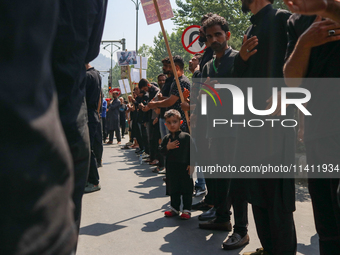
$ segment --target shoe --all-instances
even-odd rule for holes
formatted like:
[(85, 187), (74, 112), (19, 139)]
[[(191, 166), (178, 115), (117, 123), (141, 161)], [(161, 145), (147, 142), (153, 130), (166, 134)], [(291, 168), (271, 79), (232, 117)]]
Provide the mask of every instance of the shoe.
[(179, 214), (179, 213), (172, 209), (168, 211), (166, 211), (164, 212), (164, 216), (167, 217), (172, 217), (180, 215)]
[(194, 189), (196, 190), (195, 191), (194, 196), (197, 197), (205, 194), (206, 193), (206, 189), (203, 189), (199, 187)]
[(166, 184), (167, 180), (166, 177), (163, 177), (162, 179)]
[(122, 147), (120, 148), (122, 149), (130, 149), (130, 147), (126, 145)]
[(122, 143), (121, 142), (117, 142), (118, 145)]
[(130, 146), (134, 143), (131, 142), (129, 142), (124, 145)]
[(218, 210), (214, 207), (212, 207), (212, 208), (205, 212), (200, 215), (199, 215), (198, 219), (201, 221), (206, 221), (211, 220), (215, 218), (216, 218), (216, 210)]
[(191, 213), (187, 211), (184, 211), (180, 216), (181, 219), (185, 220), (189, 220), (191, 217)]
[(209, 210), (211, 208), (207, 203), (206, 204), (204, 200), (201, 201), (192, 205), (192, 210)]
[(257, 250), (253, 252), (246, 252), (242, 254), (244, 255), (269, 255), (268, 251), (267, 253), (263, 248), (257, 248), (259, 249), (255, 249)]
[(230, 231), (232, 230), (232, 226), (230, 221), (226, 222), (216, 222), (216, 219), (205, 222), (199, 223), (199, 228), (203, 229), (216, 230), (226, 231)]
[(137, 156), (143, 155), (144, 151), (145, 150), (140, 150), (137, 154)]
[(152, 165), (158, 165), (159, 163), (159, 161), (155, 159), (156, 160), (154, 160), (148, 164)]
[(143, 152), (142, 157), (143, 159), (148, 158), (151, 156), (147, 154), (148, 153)]
[(143, 161), (147, 163), (154, 161), (153, 160), (149, 158), (145, 158), (147, 159)]
[(105, 144), (112, 144), (114, 142), (111, 141), (109, 141)]
[(164, 167), (160, 168), (157, 169), (159, 169), (158, 173), (161, 174), (166, 174), (166, 168)]
[(223, 249), (228, 250), (232, 250), (240, 248), (248, 244), (249, 242), (249, 235), (247, 234), (242, 238), (239, 234), (234, 232), (234, 233), (227, 238), (223, 243), (222, 245)]
[(101, 188), (100, 184), (96, 185), (89, 183), (88, 182), (88, 186), (87, 184), (84, 191), (84, 193), (89, 193), (97, 191), (99, 191)]
[(153, 169), (152, 172), (154, 173), (158, 173), (159, 172), (159, 168), (157, 167)]

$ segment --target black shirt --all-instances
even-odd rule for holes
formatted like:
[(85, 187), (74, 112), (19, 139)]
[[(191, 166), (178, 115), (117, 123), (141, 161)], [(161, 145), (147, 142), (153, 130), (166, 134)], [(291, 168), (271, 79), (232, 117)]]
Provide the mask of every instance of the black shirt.
[(234, 69), (233, 72), (235, 77), (262, 77), (283, 78), (283, 70), (285, 51), (287, 44), (287, 20), (291, 14), (284, 10), (279, 10), (273, 9), (272, 5), (269, 4), (262, 9), (256, 14), (252, 16), (250, 20), (252, 24), (247, 30), (245, 34), (247, 35), (248, 39), (256, 35), (258, 39), (258, 45), (254, 48), (258, 50), (254, 55), (249, 58), (247, 62), (243, 61), (239, 54), (236, 56)]
[[(311, 99), (307, 105), (307, 109), (311, 112), (312, 116), (305, 116), (305, 130), (304, 139), (307, 141), (324, 137), (340, 133), (340, 87), (337, 79), (325, 79), (328, 78), (340, 78), (340, 66), (339, 62), (340, 56), (340, 41), (335, 42), (331, 42), (314, 48), (311, 51), (306, 78), (325, 78), (323, 79), (305, 79), (302, 86), (308, 89), (311, 93)], [(307, 30), (314, 21), (317, 16), (306, 16), (295, 14), (293, 14), (288, 21), (289, 42), (287, 49), (286, 58), (288, 59), (294, 49), (299, 37)]]
[[(167, 110), (174, 109), (180, 112), (181, 116), (182, 121), (183, 119), (183, 123), (181, 126), (182, 131), (189, 132), (188, 127), (184, 112), (181, 107), (181, 105), (180, 107), (181, 101), (179, 93), (176, 82), (176, 80), (173, 80), (170, 91), (170, 96), (173, 95), (174, 95), (180, 98), (175, 102), (175, 104), (167, 108)], [(190, 80), (184, 75), (182, 75), (182, 76), (178, 78), (182, 92), (183, 93), (184, 92), (184, 88), (188, 89), (190, 92)]]
[[(207, 136), (208, 138), (217, 137), (234, 137), (236, 134), (236, 126), (227, 128), (222, 125), (218, 125), (213, 128), (213, 120), (216, 119), (228, 119), (226, 120), (234, 119), (232, 111), (233, 107), (233, 100), (232, 95), (229, 90), (222, 89), (217, 91), (224, 105), (217, 104), (215, 107), (213, 100), (209, 97), (207, 97)], [(208, 77), (213, 78), (213, 80), (219, 80), (219, 78), (232, 78), (232, 69), (234, 62), (236, 55), (237, 57), (238, 52), (229, 47), (225, 52), (224, 56), (219, 59), (220, 64), (216, 67), (215, 65), (216, 57), (207, 62), (203, 68), (202, 75), (203, 81)], [(202, 134), (197, 133), (197, 138)], [(222, 79), (219, 83), (223, 83)], [(199, 111), (201, 109), (196, 109)]]
[[(174, 79), (174, 77), (173, 76), (166, 78), (165, 84), (164, 84), (162, 89), (161, 90), (162, 95), (165, 97), (169, 97), (170, 95), (170, 91), (171, 85)], [(160, 118), (164, 118), (164, 113), (166, 112), (166, 108), (161, 108)]]

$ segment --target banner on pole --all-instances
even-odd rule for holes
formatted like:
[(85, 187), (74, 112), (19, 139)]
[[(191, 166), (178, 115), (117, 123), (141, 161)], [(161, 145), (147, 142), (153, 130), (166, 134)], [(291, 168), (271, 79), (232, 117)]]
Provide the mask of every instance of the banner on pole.
[(141, 69), (139, 68), (146, 69), (147, 69), (148, 65), (148, 58), (146, 57), (141, 57), (142, 59), (142, 67), (140, 64), (141, 60), (140, 62), (140, 58), (138, 55), (137, 60), (137, 64), (134, 65), (134, 68)]
[(122, 94), (127, 94), (131, 93), (131, 92), (128, 79), (124, 79), (124, 81), (122, 80), (118, 80), (120, 88), (120, 89), (122, 92)]
[[(154, 5), (153, 0), (141, 0), (142, 5), (143, 9), (146, 19), (148, 25), (153, 24), (159, 22), (156, 10)], [(171, 5), (169, 0), (157, 0), (157, 1), (161, 15), (162, 20), (165, 20), (173, 17), (174, 16)]]

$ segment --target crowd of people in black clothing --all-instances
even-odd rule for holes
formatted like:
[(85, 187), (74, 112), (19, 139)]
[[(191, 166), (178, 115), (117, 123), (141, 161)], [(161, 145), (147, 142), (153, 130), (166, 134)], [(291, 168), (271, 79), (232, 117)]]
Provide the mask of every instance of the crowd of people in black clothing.
[[(216, 14), (208, 13), (202, 17), (199, 40), (208, 46), (203, 54), (196, 54), (189, 63), (193, 83), (184, 74), (184, 59), (179, 56), (172, 57), (176, 68), (172, 69), (170, 58), (163, 58), (163, 74), (159, 74), (157, 84), (142, 78), (126, 101), (115, 92), (109, 100), (102, 98), (100, 74), (88, 64), (98, 55), (105, 20), (107, 1), (89, 0), (14, 1), (5, 3), (1, 11), (2, 23), (11, 24), (11, 30), (1, 27), (3, 38), (0, 42), (0, 69), (3, 73), (1, 80), (0, 110), (7, 123), (1, 126), (1, 184), (5, 192), (1, 195), (0, 204), (2, 208), (0, 226), (3, 231), (0, 235), (1, 251), (5, 254), (75, 254), (80, 223), (82, 197), (84, 193), (100, 190), (98, 169), (102, 164), (103, 143), (112, 144), (115, 133), (119, 145), (122, 137), (129, 132), (129, 141), (122, 149), (136, 148), (136, 154), (152, 165), (158, 165), (153, 172), (165, 174), (166, 192), (170, 197), (170, 209), (164, 212), (165, 217), (179, 216), (184, 220), (191, 219), (191, 210), (205, 210), (198, 218), (202, 229), (232, 231), (221, 246), (227, 250), (237, 249), (249, 243), (248, 226), (248, 203), (251, 204), (257, 232), (262, 247), (246, 255), (292, 255), (297, 253), (297, 241), (293, 215), (295, 208), (295, 184), (293, 178), (257, 179), (210, 178), (200, 174), (194, 184), (191, 177), (194, 165), (208, 165), (216, 162), (222, 165), (295, 164), (295, 134), (292, 128), (267, 126), (254, 130), (230, 127), (219, 133), (209, 125), (217, 112), (229, 119), (232, 115), (233, 101), (226, 101), (206, 115), (201, 113), (202, 84), (215, 85), (219, 78), (282, 78), (282, 87), (304, 87), (313, 94), (306, 107), (313, 114), (299, 123), (299, 139), (305, 142), (308, 165), (340, 165), (340, 90), (335, 78), (340, 77), (340, 1), (333, 0), (284, 1), (290, 10), (298, 14), (272, 8), (273, 0), (242, 0), (242, 12), (252, 12), (251, 25), (246, 31), (241, 48), (237, 50), (227, 45), (231, 35), (226, 19)], [(308, 184), (319, 241), (320, 255), (340, 255), (340, 179), (335, 170), (332, 178), (308, 178)], [(267, 83), (257, 88), (260, 92), (254, 99), (255, 105), (267, 107), (273, 87)], [(200, 203), (192, 204), (193, 189), (196, 195), (207, 194)], [(293, 105), (288, 105), (286, 115), (293, 119)], [(195, 150), (195, 162), (191, 160), (190, 150)], [(246, 82), (238, 88), (245, 91), (248, 87)], [(190, 120), (186, 119), (185, 111), (191, 111)], [(233, 209), (234, 227), (231, 223), (231, 207)], [(181, 102), (180, 89), (186, 101)], [(246, 112), (244, 118), (251, 118), (250, 113)]]
[[(207, 210), (199, 218), (199, 227), (203, 229), (233, 231), (222, 244), (224, 249), (231, 250), (242, 247), (249, 243), (248, 226), (248, 203), (252, 204), (252, 209), (259, 238), (263, 247), (247, 254), (297, 254), (297, 242), (293, 216), (295, 209), (295, 183), (293, 178), (259, 179), (205, 178), (201, 175), (196, 182), (197, 192), (207, 189), (208, 195), (199, 203), (191, 205), (193, 186), (192, 180), (185, 178), (191, 174), (190, 163), (185, 156), (190, 154), (184, 149), (190, 142), (188, 125), (184, 113), (191, 110), (192, 137), (197, 153), (196, 164), (207, 165), (211, 162), (223, 165), (295, 164), (295, 137), (294, 130), (271, 126), (262, 128), (254, 132), (246, 128), (229, 128), (220, 133), (209, 127), (215, 114), (208, 111), (207, 116), (200, 114), (201, 85), (222, 78), (281, 78), (281, 86), (296, 87), (302, 83), (314, 96), (307, 106), (309, 111), (313, 112), (313, 117), (301, 122), (299, 134), (304, 128), (304, 139), (307, 150), (307, 161), (309, 165), (326, 164), (339, 165), (339, 114), (326, 111), (327, 107), (340, 109), (335, 95), (339, 96), (339, 87), (331, 83), (324, 87), (316, 86), (315, 81), (303, 82), (301, 78), (338, 78), (339, 73), (338, 54), (340, 25), (330, 19), (324, 20), (315, 16), (292, 15), (287, 11), (274, 9), (271, 0), (243, 1), (243, 12), (253, 12), (251, 19), (252, 24), (247, 30), (240, 50), (233, 50), (227, 43), (231, 36), (227, 22), (223, 17), (211, 13), (204, 15), (201, 21), (200, 39), (207, 47), (203, 55), (195, 54), (189, 64), (193, 79), (201, 81), (192, 84), (183, 73), (183, 60), (178, 56), (173, 56), (181, 89), (185, 96), (187, 102), (181, 102), (168, 58), (162, 60), (164, 74), (168, 75), (160, 90), (146, 80), (141, 80), (134, 92), (134, 98), (130, 98), (131, 106), (130, 111), (137, 109), (132, 118), (130, 142), (124, 148), (140, 148), (135, 152), (150, 158), (146, 161), (159, 163), (164, 168), (157, 168), (156, 172), (166, 173), (167, 193), (171, 199), (171, 208), (163, 214), (167, 217), (179, 216), (181, 195), (183, 203), (181, 219), (190, 219), (190, 210)], [(338, 254), (340, 249), (340, 211), (337, 192), (339, 185), (339, 178), (335, 174), (332, 178), (308, 179), (309, 189), (312, 200), (316, 228), (319, 233), (320, 254)], [(273, 87), (265, 85), (257, 87), (264, 94), (254, 99), (257, 105), (266, 105), (270, 100), (266, 97)], [(226, 101), (222, 108), (213, 111), (223, 111), (224, 116), (232, 116), (232, 101)], [(294, 118), (293, 105), (288, 105), (287, 116)], [(166, 126), (170, 133), (166, 135), (160, 131)], [(234, 226), (231, 225), (231, 207), (233, 208)], [(172, 122), (181, 129), (169, 128)], [(246, 89), (246, 84), (239, 89)], [(156, 147), (160, 147), (159, 154)]]

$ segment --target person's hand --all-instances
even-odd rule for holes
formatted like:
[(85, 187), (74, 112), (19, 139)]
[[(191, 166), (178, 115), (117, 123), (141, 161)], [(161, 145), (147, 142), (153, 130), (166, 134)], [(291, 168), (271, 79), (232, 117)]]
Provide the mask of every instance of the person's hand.
[(149, 107), (149, 109), (157, 108), (156, 107), (156, 102), (152, 101), (150, 101), (147, 106)]
[(328, 5), (327, 0), (284, 0), (284, 2), (287, 6), (291, 12), (296, 13), (307, 15), (321, 14), (322, 13), (326, 10)]
[(146, 112), (150, 110), (151, 109), (147, 106), (149, 105), (145, 106), (142, 108), (143, 113), (144, 112)]
[(197, 127), (196, 126), (197, 119), (197, 115), (195, 114), (191, 114), (189, 121), (190, 126), (193, 128)]
[(243, 61), (247, 62), (249, 58), (257, 52), (257, 49), (253, 49), (258, 45), (258, 40), (256, 36), (254, 36), (249, 39), (248, 40), (247, 35), (244, 35), (243, 42), (243, 43), (239, 52), (240, 56), (241, 57)]
[[(281, 91), (278, 91), (277, 96), (277, 106), (275, 110), (271, 115), (272, 116), (281, 116)], [(270, 97), (266, 102), (268, 103), (267, 108), (266, 106), (265, 110), (269, 110), (272, 106), (273, 101), (273, 97)], [(287, 104), (286, 107), (288, 106)]]
[(156, 118), (153, 120), (153, 124), (154, 126), (157, 122), (158, 124), (158, 118)]
[[(210, 77), (207, 77), (207, 78), (203, 84), (206, 84), (212, 87), (214, 87), (215, 84), (219, 84), (220, 83), (216, 80), (211, 80)], [(202, 94), (207, 94), (204, 90), (200, 89), (199, 92), (198, 98), (200, 99)], [(220, 89), (215, 89), (218, 90)]]
[(304, 128), (299, 128), (298, 132), (297, 139), (299, 142), (303, 142), (304, 140)]
[[(302, 45), (304, 48), (308, 48), (310, 49), (314, 47), (322, 45), (329, 42), (340, 40), (340, 24), (328, 19), (324, 20), (323, 21), (321, 16), (318, 16), (315, 20), (313, 24), (301, 35), (298, 41), (298, 43)], [(329, 31), (332, 31), (330, 30), (334, 30), (334, 34), (333, 35), (329, 35)]]
[(171, 143), (170, 138), (167, 145), (167, 150), (175, 149), (179, 147), (179, 142), (180, 141), (176, 140), (172, 142)]
[(189, 165), (187, 167), (188, 174), (191, 175), (192, 175), (194, 171), (194, 167)]
[(183, 96), (185, 100), (189, 97), (190, 97), (190, 91), (188, 89), (184, 88), (183, 95)]
[(190, 109), (190, 105), (186, 102), (184, 102), (180, 104), (183, 111), (189, 111)]

